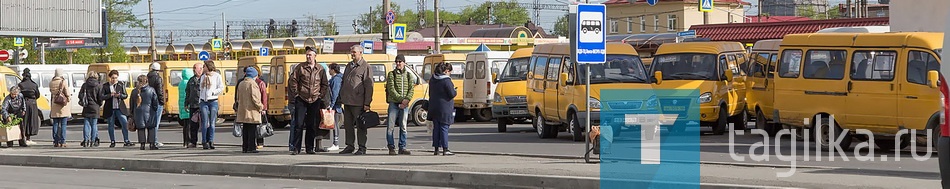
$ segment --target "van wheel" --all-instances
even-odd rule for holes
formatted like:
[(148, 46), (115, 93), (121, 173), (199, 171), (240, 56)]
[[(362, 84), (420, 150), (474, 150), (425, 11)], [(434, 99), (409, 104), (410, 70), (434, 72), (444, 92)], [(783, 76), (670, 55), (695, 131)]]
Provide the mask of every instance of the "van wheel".
[(931, 132), (932, 132), (929, 139), (931, 142), (930, 146), (932, 146), (931, 148), (937, 149), (936, 148), (936, 147), (938, 143), (938, 139), (940, 138), (941, 134), (941, 128), (940, 126), (935, 124), (930, 128), (932, 128)]
[(466, 122), (470, 119), (472, 119), (468, 116), (463, 114), (465, 113), (463, 112), (456, 111), (455, 118), (455, 122)]
[(887, 138), (878, 138), (874, 140), (874, 143), (879, 149), (887, 151), (891, 151), (900, 150), (910, 145), (910, 135), (909, 133), (901, 136), (899, 140), (899, 146), (895, 146), (895, 139)]
[(544, 119), (539, 113), (536, 120), (538, 120), (536, 124), (538, 136), (543, 139), (548, 138), (553, 138), (557, 137), (558, 132), (555, 126), (546, 124), (544, 123)]
[(769, 124), (764, 114), (761, 110), (757, 110), (756, 113), (756, 117), (755, 126), (757, 129), (761, 129), (765, 131), (770, 137), (774, 137), (781, 128), (782, 127), (775, 125), (777, 124)]
[[(828, 117), (822, 117), (822, 122), (815, 126), (815, 135), (814, 137), (817, 147), (824, 148), (832, 148), (831, 143), (837, 140), (836, 136), (837, 137), (841, 135), (844, 131), (838, 123), (830, 121)], [(850, 149), (852, 141), (852, 135), (846, 132), (838, 145), (844, 150)], [(834, 127), (830, 127), (832, 123), (834, 123)], [(833, 136), (831, 131), (834, 131)]]
[(506, 118), (499, 118), (497, 121), (498, 132), (501, 133), (503, 133), (507, 131), (507, 126), (510, 121), (511, 123), (510, 119)]
[(725, 132), (725, 130), (728, 126), (728, 115), (727, 111), (725, 107), (720, 107), (719, 116), (716, 125), (714, 125), (713, 130), (713, 134), (716, 135), (723, 135)]
[(744, 109), (742, 110), (741, 110), (740, 114), (733, 118), (733, 129), (736, 130), (745, 130), (748, 124), (749, 116), (748, 118), (748, 114)]
[(580, 124), (579, 123), (576, 114), (569, 116), (568, 124), (568, 128), (572, 133), (573, 142), (574, 141), (583, 141), (584, 139), (584, 130)]
[(483, 109), (473, 110), (473, 116), (476, 121), (480, 122), (484, 122), (491, 121), (492, 117), (492, 113), (490, 108), (481, 108)]
[(422, 126), (426, 124), (427, 120), (427, 110), (423, 109), (421, 104), (416, 104), (418, 105), (413, 106), (412, 111), (411, 109), (413, 123), (417, 126)]

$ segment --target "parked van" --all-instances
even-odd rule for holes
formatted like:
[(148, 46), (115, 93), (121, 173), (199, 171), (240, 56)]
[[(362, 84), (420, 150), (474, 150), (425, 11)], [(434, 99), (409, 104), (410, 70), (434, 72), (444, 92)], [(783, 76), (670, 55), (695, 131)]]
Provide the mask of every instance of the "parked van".
[(765, 130), (769, 135), (774, 136), (778, 131), (782, 129), (781, 125), (772, 124), (774, 105), (774, 90), (775, 88), (774, 75), (778, 57), (779, 44), (783, 41), (780, 39), (774, 39), (770, 40), (762, 40), (755, 43), (752, 47), (749, 61), (741, 66), (748, 75), (746, 82), (747, 91), (746, 96), (746, 113), (755, 119), (755, 128)]
[(507, 132), (507, 125), (511, 125), (515, 122), (523, 122), (531, 118), (528, 112), (526, 101), (526, 93), (527, 89), (526, 85), (530, 59), (534, 48), (523, 48), (515, 51), (511, 56), (507, 63), (498, 74), (492, 74), (493, 81), (496, 86), (491, 101), (492, 116), (497, 119), (498, 132)]
[[(451, 53), (447, 54), (434, 54), (426, 56), (424, 61), (426, 66), (423, 69), (422, 78), (431, 78), (434, 73), (436, 64), (446, 62), (452, 65), (453, 70), (450, 74), (450, 77), (454, 85), (457, 89), (457, 94), (465, 94), (463, 78), (464, 78), (466, 55), (459, 53)], [(454, 99), (454, 105), (456, 113), (455, 121), (462, 122), (469, 120), (475, 113), (464, 107), (464, 95), (457, 95)]]
[[(270, 62), (270, 79), (268, 89), (270, 93), (268, 96), (268, 117), (276, 122), (275, 127), (285, 127), (290, 122), (290, 109), (288, 104), (287, 83), (290, 73), (298, 64), (306, 61), (305, 55), (283, 55), (272, 58)], [(386, 73), (391, 70), (396, 56), (381, 54), (364, 54), (363, 57), (370, 65), (373, 72), (374, 88), (373, 102), (371, 104), (371, 110), (376, 112), (383, 116), (387, 115), (388, 107), (385, 96), (385, 81)], [(422, 107), (427, 101), (425, 97), (428, 86), (420, 79), (419, 84), (415, 89), (413, 99), (410, 103), (412, 108), (410, 113), (409, 120), (416, 124), (421, 125), (425, 123), (426, 112)], [(350, 55), (344, 54), (320, 54), (315, 57), (315, 61), (326, 68), (332, 63), (338, 63), (341, 67), (341, 72), (346, 73), (345, 67), (351, 60)], [(417, 74), (417, 78), (421, 78)]]
[[(0, 66), (0, 72), (3, 76), (2, 86), (0, 86), (0, 97), (5, 98), (10, 92), (10, 87), (16, 86), (20, 83), (22, 78), (20, 74), (12, 69), (8, 67), (4, 66)], [(42, 94), (37, 100), (37, 107), (41, 112), (42, 123), (50, 125), (53, 124), (49, 117), (51, 108), (50, 103), (50, 98), (44, 97)], [(34, 82), (39, 82), (34, 75)], [(31, 75), (35, 73), (31, 70)]]
[(508, 51), (484, 51), (482, 52), (471, 52), (466, 55), (466, 63), (463, 82), (463, 98), (464, 108), (472, 111), (474, 118), (478, 121), (491, 121), (492, 115), (490, 104), (496, 86), (492, 81), (493, 76), (498, 74), (500, 69), (504, 68), (511, 56), (512, 52)]
[(407, 66), (411, 68), (415, 71), (417, 75), (422, 75), (421, 71), (423, 66), (425, 65), (424, 60), (425, 56), (405, 56)]
[[(940, 99), (937, 82), (939, 74), (935, 72), (940, 68), (940, 51), (943, 47), (944, 33), (901, 33), (825, 33), (788, 35), (783, 39), (775, 82), (774, 113), (779, 123), (790, 127), (810, 129), (813, 133), (816, 145), (827, 146), (845, 129), (849, 129), (839, 143), (842, 148), (849, 148), (852, 140), (852, 134), (857, 129), (866, 129), (875, 135), (874, 145), (883, 150), (899, 150), (909, 145), (911, 135), (904, 135), (899, 139), (895, 139), (895, 134), (902, 130), (917, 130), (918, 136), (926, 134), (926, 129), (937, 128), (939, 123)], [(834, 131), (836, 136), (828, 136), (829, 131)], [(823, 120), (815, 125), (816, 118)], [(811, 123), (802, 123), (807, 119)]]
[[(616, 43), (607, 44), (607, 62), (602, 64), (576, 64), (571, 58), (570, 47), (569, 43), (552, 43), (535, 45), (530, 61), (527, 79), (527, 105), (540, 138), (555, 138), (559, 132), (564, 131), (571, 133), (574, 141), (583, 141), (585, 127), (590, 124), (599, 125), (601, 116), (601, 90), (608, 89), (652, 89), (651, 82), (635, 49), (630, 44)], [(586, 97), (588, 73), (592, 74), (590, 84), (590, 98)], [(591, 111), (591, 123), (586, 123), (587, 111)], [(655, 106), (645, 105), (639, 108), (657, 108)], [(588, 65), (591, 71), (587, 73)]]
[(700, 126), (712, 126), (714, 134), (720, 135), (724, 133), (730, 120), (735, 123), (736, 129), (743, 129), (748, 119), (745, 115), (745, 98), (746, 94), (745, 81), (745, 73), (740, 69), (739, 62), (745, 62), (746, 52), (742, 44), (737, 42), (686, 42), (682, 43), (667, 43), (660, 46), (654, 55), (651, 67), (654, 78), (658, 80), (657, 89), (694, 89), (699, 90), (700, 118), (690, 120), (700, 120)]
[[(52, 64), (48, 65), (22, 64), (18, 65), (10, 65), (9, 68), (21, 74), (25, 68), (30, 68), (32, 76), (38, 84), (40, 95), (48, 99), (51, 99), (51, 93), (48, 85), (54, 76), (55, 70), (58, 68), (62, 68), (64, 72), (63, 76), (70, 89), (70, 94), (78, 94), (79, 90), (86, 80), (86, 73), (88, 68), (88, 64), (79, 64), (57, 65)], [(78, 95), (72, 95), (67, 106), (70, 108), (72, 113), (77, 117), (81, 117), (82, 107), (78, 103)]]

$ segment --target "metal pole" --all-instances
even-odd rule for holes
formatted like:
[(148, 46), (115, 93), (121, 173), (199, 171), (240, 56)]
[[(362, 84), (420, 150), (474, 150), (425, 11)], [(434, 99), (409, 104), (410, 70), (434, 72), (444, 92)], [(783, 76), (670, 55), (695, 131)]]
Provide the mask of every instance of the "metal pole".
[(45, 65), (46, 61), (45, 60), (45, 43), (39, 43), (39, 49), (40, 47), (39, 53), (39, 57), (38, 57), (41, 64)]
[(759, 0), (757, 6), (758, 4), (758, 11), (757, 22), (762, 22), (761, 17), (762, 19), (763, 4), (763, 0)]
[(436, 33), (434, 45), (435, 47), (435, 54), (441, 54), (441, 47), (440, 49), (441, 43), (440, 44), (441, 36), (440, 38), (441, 33), (441, 25), (440, 16), (439, 12), (440, 12), (439, 4), (439, 0), (434, 0), (434, 4), (435, 28)]
[(155, 39), (154, 22), (153, 9), (152, 4), (152, 0), (148, 0), (149, 14), (149, 22), (150, 42), (150, 52), (152, 60), (152, 61), (156, 61), (157, 59), (157, 52)]
[[(389, 25), (387, 20), (387, 23), (384, 28), (382, 32), (382, 41), (383, 53), (387, 53), (388, 49), (388, 45), (391, 41), (390, 37), (389, 39), (391, 25)], [(388, 12), (391, 10), (390, 4), (390, 0), (383, 0), (383, 7), (382, 16), (384, 20), (387, 19)]]

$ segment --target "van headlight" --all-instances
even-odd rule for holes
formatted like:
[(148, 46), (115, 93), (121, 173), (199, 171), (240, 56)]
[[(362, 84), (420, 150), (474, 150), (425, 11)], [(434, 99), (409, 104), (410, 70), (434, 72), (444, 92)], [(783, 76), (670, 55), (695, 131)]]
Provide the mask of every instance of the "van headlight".
[(598, 99), (591, 97), (588, 100), (588, 106), (592, 109), (601, 109), (601, 103)]
[(658, 105), (658, 100), (656, 96), (657, 95), (654, 95), (647, 99), (646, 104), (646, 109), (649, 110), (656, 110)]
[(707, 103), (712, 101), (711, 92), (707, 92), (700, 95), (698, 101), (699, 99), (699, 103)]
[(501, 97), (500, 94), (496, 93), (494, 93), (493, 97), (493, 101), (499, 103), (500, 103), (504, 102), (504, 98)]

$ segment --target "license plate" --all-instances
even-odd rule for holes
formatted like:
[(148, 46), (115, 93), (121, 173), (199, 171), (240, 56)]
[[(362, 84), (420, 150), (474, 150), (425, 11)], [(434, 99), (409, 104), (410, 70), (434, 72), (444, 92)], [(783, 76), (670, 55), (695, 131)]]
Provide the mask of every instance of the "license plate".
[(510, 114), (527, 114), (527, 111), (525, 110), (512, 110), (511, 109)]

